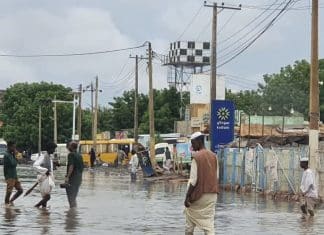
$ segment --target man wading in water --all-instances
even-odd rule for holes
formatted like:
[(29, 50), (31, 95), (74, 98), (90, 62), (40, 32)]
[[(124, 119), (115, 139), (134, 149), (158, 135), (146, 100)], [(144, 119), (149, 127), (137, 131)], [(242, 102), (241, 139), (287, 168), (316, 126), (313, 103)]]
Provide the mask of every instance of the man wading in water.
[(192, 235), (196, 226), (202, 230), (208, 235), (214, 235), (214, 224), (215, 206), (219, 190), (218, 183), (218, 165), (217, 156), (212, 152), (206, 149), (204, 145), (204, 135), (200, 132), (195, 132), (191, 137), (192, 147), (194, 151), (191, 167), (190, 178), (188, 184), (188, 188), (184, 204), (186, 208), (185, 209), (186, 220), (185, 235)]
[[(3, 168), (4, 172), (4, 176), (7, 184), (6, 190), (5, 201), (5, 205), (13, 205), (13, 201), (17, 199), (23, 192), (20, 181), (18, 180), (16, 168), (17, 164), (17, 160), (15, 155), (16, 153), (16, 146), (14, 142), (12, 141), (8, 141), (7, 146), (7, 150), (4, 154), (4, 164)], [(10, 198), (13, 188), (16, 188), (17, 192), (15, 193), (11, 199)]]
[(26, 192), (24, 196), (26, 196), (38, 185), (39, 185), (39, 189), (42, 197), (42, 200), (38, 202), (35, 206), (35, 207), (39, 208), (41, 205), (43, 209), (47, 207), (47, 203), (50, 199), (51, 198), (50, 194), (53, 188), (55, 187), (53, 171), (53, 162), (50, 156), (54, 153), (57, 146), (55, 143), (49, 142), (46, 147), (46, 151), (45, 155), (40, 155), (36, 161), (34, 162), (33, 167), (38, 171), (37, 182)]
[(84, 168), (82, 156), (77, 152), (77, 146), (78, 146), (76, 142), (70, 142), (67, 147), (70, 152), (68, 155), (67, 173), (66, 175), (65, 182), (65, 186), (70, 208), (72, 208), (76, 207), (76, 199), (82, 180), (82, 176), (83, 168)]
[(306, 158), (301, 158), (300, 161), (300, 167), (305, 170), (304, 171), (302, 177), (301, 185), (300, 187), (303, 197), (301, 208), (303, 215), (302, 213), (302, 218), (305, 219), (307, 215), (308, 212), (311, 217), (315, 216), (314, 215), (314, 208), (316, 204), (318, 197), (318, 192), (315, 180), (315, 176), (312, 170), (308, 168), (308, 159)]

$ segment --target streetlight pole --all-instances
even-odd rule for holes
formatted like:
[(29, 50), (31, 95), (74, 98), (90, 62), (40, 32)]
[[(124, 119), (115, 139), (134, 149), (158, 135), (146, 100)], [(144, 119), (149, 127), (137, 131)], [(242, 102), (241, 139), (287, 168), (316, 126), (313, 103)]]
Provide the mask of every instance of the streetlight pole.
[(282, 116), (282, 132), (281, 141), (281, 145), (283, 145), (284, 141), (284, 120), (285, 122), (284, 115), (284, 111), (283, 109)]
[(75, 121), (76, 113), (75, 115), (76, 108), (76, 104), (75, 100), (76, 102), (75, 92), (73, 95), (73, 118), (72, 133), (72, 140), (75, 140)]
[[(57, 144), (57, 110), (56, 103), (54, 103), (54, 109), (53, 107), (54, 111), (53, 109), (54, 115), (54, 143)], [(56, 96), (54, 96), (54, 100), (56, 100)]]
[(41, 150), (41, 126), (42, 112), (41, 105), (39, 105), (39, 120), (38, 127), (39, 131), (38, 132), (38, 152), (40, 156)]
[[(72, 127), (73, 125), (72, 130), (72, 138), (74, 141), (75, 133), (75, 118), (76, 102), (75, 95), (74, 93), (73, 100), (74, 101), (70, 101), (56, 100), (57, 99), (52, 100), (52, 103), (54, 103), (54, 112), (56, 115), (56, 103), (72, 103), (73, 105), (73, 122)], [(55, 123), (54, 126), (55, 130), (54, 128), (54, 133), (57, 133), (57, 123)], [(54, 117), (54, 121), (57, 122), (57, 118)], [(55, 142), (55, 139), (54, 140)]]

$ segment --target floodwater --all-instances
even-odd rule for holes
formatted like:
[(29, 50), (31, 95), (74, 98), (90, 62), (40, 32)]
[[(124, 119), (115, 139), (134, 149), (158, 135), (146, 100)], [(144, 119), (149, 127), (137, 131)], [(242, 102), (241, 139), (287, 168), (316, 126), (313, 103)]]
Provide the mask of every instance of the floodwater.
[[(40, 195), (36, 189), (28, 196), (17, 199), (14, 207), (6, 208), (1, 203), (0, 214), (0, 234), (93, 234), (97, 235), (102, 234), (184, 234), (183, 200), (186, 192), (186, 184), (177, 182), (160, 182), (152, 183), (139, 178), (136, 183), (131, 183), (126, 170), (107, 168), (99, 168), (92, 172), (85, 168), (83, 181), (78, 198), (78, 208), (73, 210), (69, 209), (64, 189), (56, 187), (48, 204), (51, 208), (45, 209), (37, 209), (32, 206), (40, 200)], [(243, 196), (233, 193), (223, 193), (219, 195), (216, 211), (215, 226), (217, 234), (324, 234), (324, 210), (319, 209), (314, 219), (301, 220), (298, 203), (277, 202), (253, 195)], [(36, 173), (30, 166), (19, 166), (18, 171), (20, 179), (25, 190), (31, 187), (35, 181)], [(56, 173), (56, 184), (63, 182), (65, 167), (61, 167)], [(3, 180), (0, 185), (0, 200), (4, 201), (5, 185)], [(3, 179), (2, 170), (0, 176)], [(196, 234), (201, 234), (198, 230)]]

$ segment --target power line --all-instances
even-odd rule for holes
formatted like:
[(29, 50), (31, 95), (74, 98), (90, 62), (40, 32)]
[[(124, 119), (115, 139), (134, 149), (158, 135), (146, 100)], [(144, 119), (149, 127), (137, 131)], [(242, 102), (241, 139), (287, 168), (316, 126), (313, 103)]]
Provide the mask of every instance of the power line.
[[(244, 30), (252, 24), (266, 13), (267, 10), (265, 10), (259, 14), (254, 18), (250, 21), (243, 27), (226, 38), (222, 40), (219, 41), (218, 44), (219, 45), (225, 42), (226, 42), (231, 39)], [(275, 0), (271, 5), (270, 7), (277, 3), (280, 0)]]
[(274, 22), (283, 14), (288, 7), (293, 1), (294, 0), (289, 0), (284, 7), (269, 23), (257, 36), (242, 49), (236, 54), (234, 55), (230, 58), (219, 65), (216, 67), (220, 67), (230, 62), (245, 51), (246, 50), (259, 38), (272, 26), (273, 26)]
[[(242, 8), (256, 10), (263, 10), (267, 9), (266, 6), (268, 5), (246, 5), (242, 6)], [(311, 5), (304, 5), (302, 6), (292, 7), (287, 10), (293, 10), (298, 11), (303, 10), (307, 10), (311, 9)], [(319, 8), (324, 8), (324, 5), (319, 5)], [(281, 9), (275, 9), (276, 10), (283, 10)], [(269, 9), (269, 10), (273, 10), (273, 9)], [(297, 0), (296, 2), (298, 2)]]
[[(133, 80), (133, 79), (132, 75), (133, 76), (135, 72), (132, 68), (127, 74), (117, 81), (112, 84), (110, 84), (106, 83), (105, 88), (113, 88), (121, 86), (123, 83), (123, 85), (121, 89), (124, 89), (125, 88), (124, 85), (129, 83), (126, 82), (129, 82)], [(140, 59), (139, 64), (139, 70), (141, 70), (143, 66), (144, 63), (140, 63), (142, 62)]]
[[(243, 39), (245, 38), (251, 33), (256, 30), (258, 26), (262, 25), (265, 21), (271, 17), (275, 12), (276, 11), (272, 11), (271, 13), (264, 17), (265, 18), (260, 21), (262, 22), (258, 22), (257, 27), (253, 27), (253, 28), (240, 37), (232, 43), (228, 45), (220, 50), (219, 49), (219, 53), (220, 53), (227, 50), (227, 49), (231, 47), (235, 44), (239, 42)], [(238, 49), (243, 45), (249, 41), (252, 38), (260, 32), (261, 31), (258, 31), (247, 40), (237, 47), (224, 55), (219, 57), (219, 58), (228, 56), (230, 54)], [(282, 5), (278, 6), (279, 7)]]
[(229, 77), (238, 81), (244, 81), (244, 83), (249, 83), (254, 85), (258, 83), (259, 83), (259, 81), (248, 79), (250, 78), (245, 78), (240, 76), (229, 74), (227, 74), (223, 73), (225, 74), (221, 74), (219, 75), (224, 75), (225, 77)]
[(232, 19), (237, 12), (238, 11), (233, 11), (231, 15), (228, 19), (220, 28), (217, 33), (218, 34), (220, 34), (224, 29), (227, 25)]
[(183, 32), (179, 35), (175, 41), (178, 41), (180, 38), (181, 40), (181, 38), (189, 28), (195, 20), (199, 14), (203, 7), (204, 6), (200, 6), (200, 7), (193, 17), (185, 28)]
[(47, 57), (62, 57), (81, 56), (94, 55), (111, 53), (123, 51), (127, 51), (128, 50), (141, 48), (147, 45), (145, 41), (144, 43), (138, 46), (124, 48), (108, 50), (98, 51), (89, 52), (77, 53), (72, 53), (54, 54), (31, 54), (27, 55), (11, 54), (0, 54), (0, 57), (9, 57), (24, 58), (28, 58)]

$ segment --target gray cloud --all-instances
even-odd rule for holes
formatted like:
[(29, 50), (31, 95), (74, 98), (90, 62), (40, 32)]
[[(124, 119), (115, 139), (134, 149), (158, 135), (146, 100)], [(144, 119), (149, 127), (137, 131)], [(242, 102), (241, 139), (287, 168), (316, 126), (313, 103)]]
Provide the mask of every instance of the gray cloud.
[[(134, 1), (130, 0), (110, 1), (97, 0), (91, 1), (50, 1), (13, 0), (0, 2), (0, 52), (18, 54), (83, 52), (126, 47), (138, 45), (148, 40), (152, 42), (153, 49), (158, 52), (165, 52), (171, 42), (177, 39), (194, 15), (202, 5), (204, 1), (190, 0), (175, 0), (158, 1), (140, 0)], [(0, 57), (0, 76), (2, 89), (7, 87), (19, 81), (47, 81), (61, 84), (75, 88), (81, 83), (87, 86), (98, 74), (100, 87), (103, 91), (100, 95), (100, 102), (103, 106), (114, 97), (121, 95), (124, 90), (128, 90), (134, 88), (134, 80), (130, 73), (134, 67), (134, 61), (127, 58), (131, 54), (145, 55), (146, 48), (136, 50), (96, 56), (29, 59)], [(220, 69), (221, 73), (237, 75), (254, 80), (255, 84), (263, 80), (261, 74), (277, 72), (283, 66), (290, 64), (299, 59), (309, 58), (310, 44), (310, 11), (290, 11), (266, 33), (247, 51), (235, 60)], [(212, 9), (203, 7), (197, 17), (182, 36), (180, 40), (210, 40), (210, 23)], [(232, 20), (228, 23), (219, 36), (219, 42), (243, 26), (258, 14), (260, 10), (243, 9), (233, 15)], [(153, 68), (154, 76), (154, 88), (162, 88), (167, 86), (167, 68), (160, 66), (156, 60)], [(140, 75), (140, 91), (146, 93), (148, 89), (148, 80), (144, 62)], [(232, 11), (223, 11), (218, 16), (219, 29), (232, 15)], [(240, 81), (227, 80), (227, 86), (240, 90)], [(231, 44), (235, 38), (219, 46), (219, 50)], [(320, 24), (320, 45), (323, 44), (323, 31)], [(255, 1), (241, 0), (241, 4), (256, 4)], [(271, 0), (258, 1), (258, 5), (273, 3)], [(297, 3), (303, 6), (308, 5), (308, 0)], [(320, 8), (320, 22), (324, 21), (322, 11)], [(324, 55), (323, 47), (320, 47), (320, 57)], [(241, 89), (245, 89), (243, 79)], [(89, 103), (88, 93), (85, 100)]]

